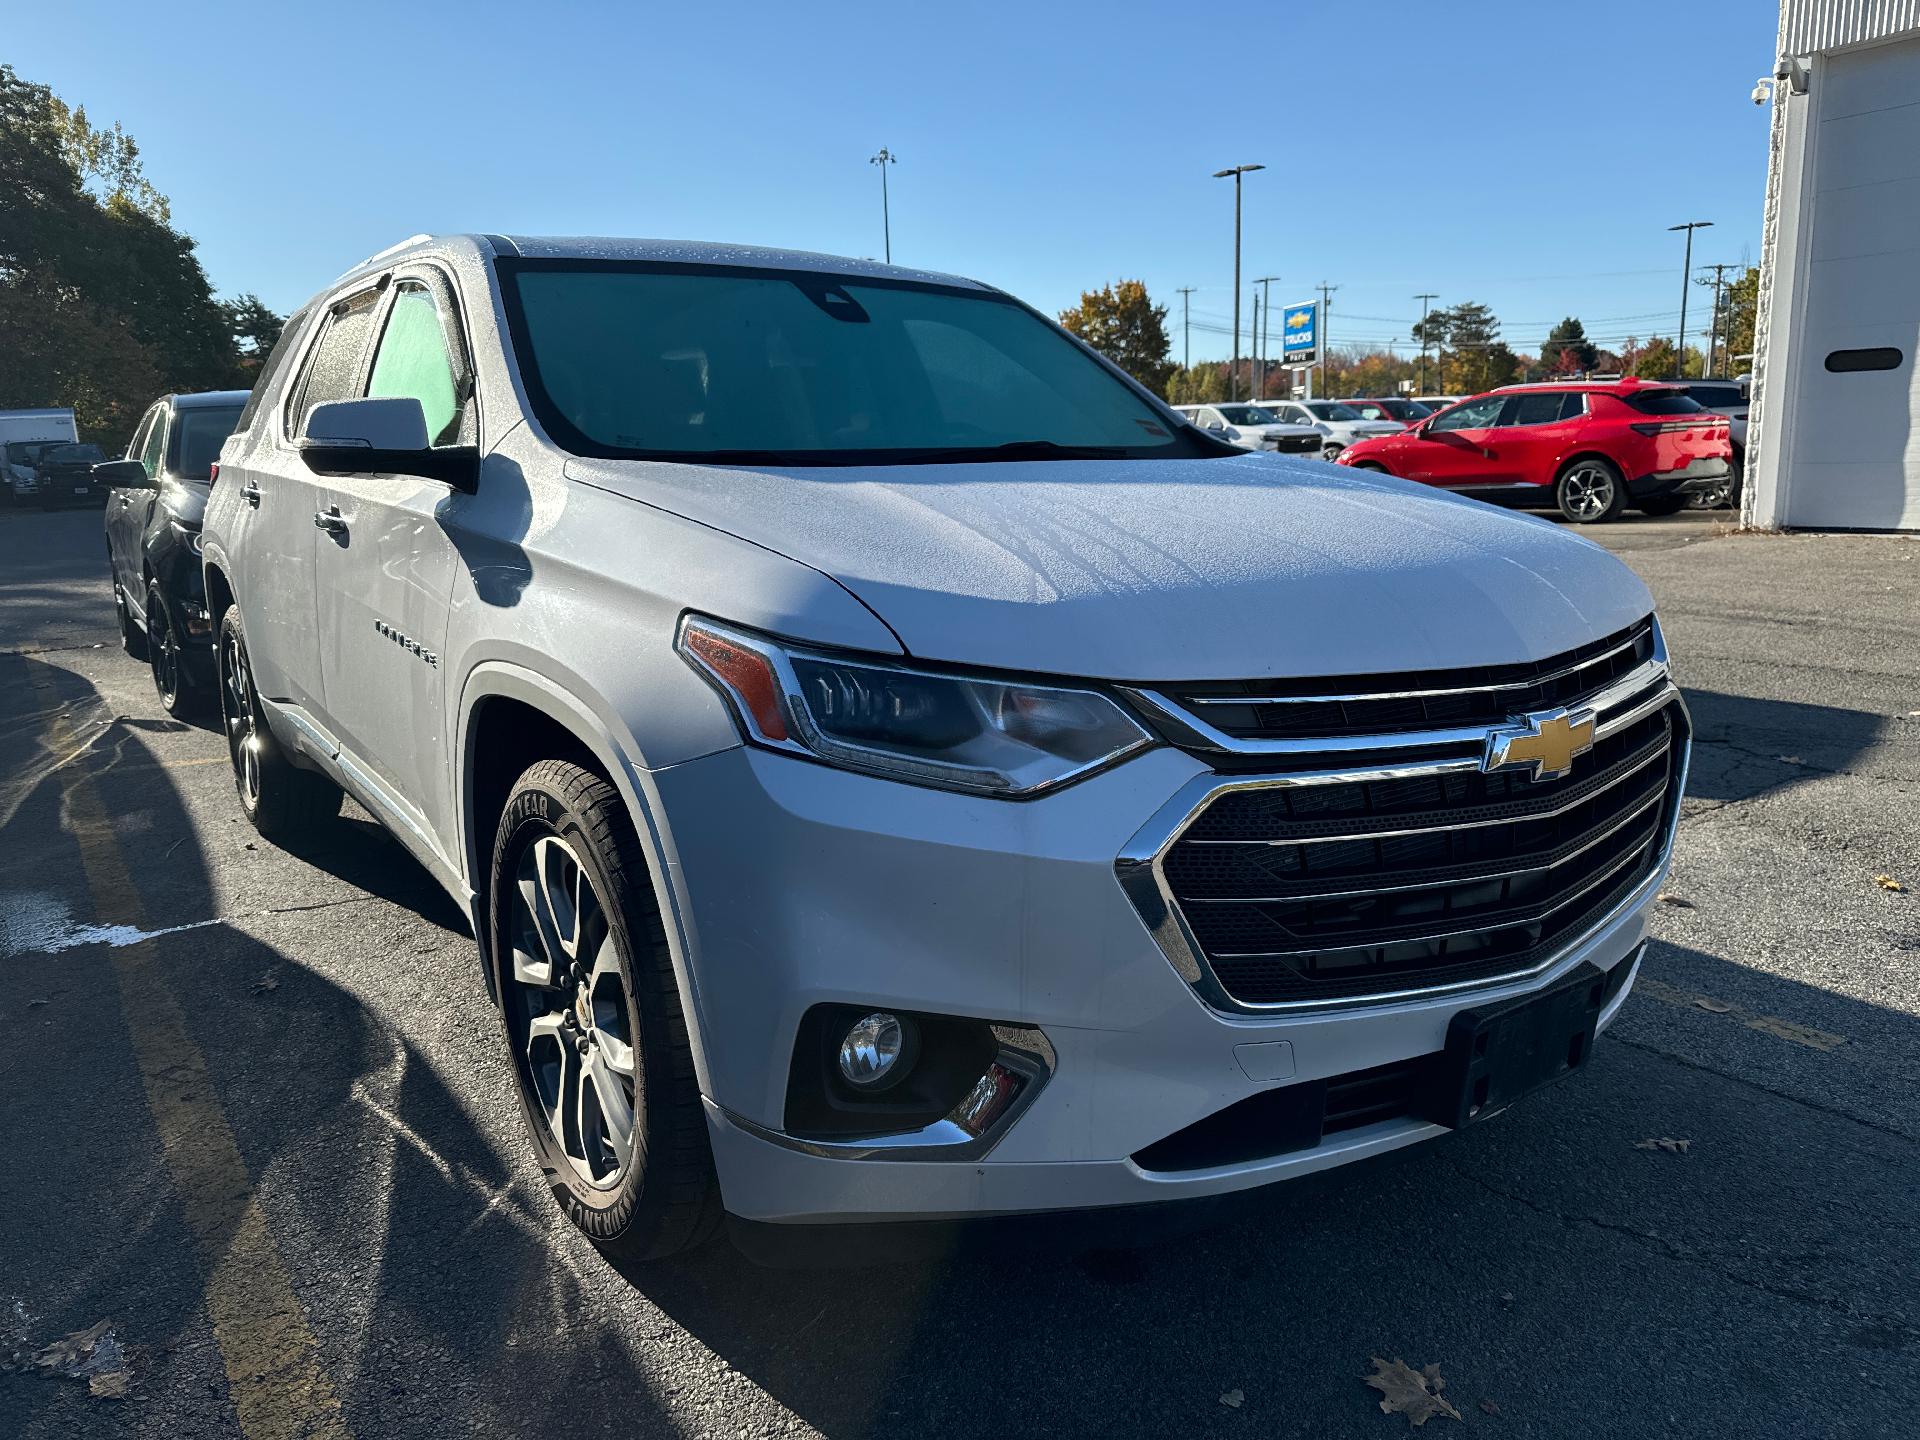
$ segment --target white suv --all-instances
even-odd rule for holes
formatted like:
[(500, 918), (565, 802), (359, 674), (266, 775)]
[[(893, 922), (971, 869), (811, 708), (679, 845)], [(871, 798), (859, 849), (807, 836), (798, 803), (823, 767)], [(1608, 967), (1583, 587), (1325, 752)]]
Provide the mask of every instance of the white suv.
[(1241, 1190), (1385, 1152), (1473, 1121), (1581, 1065), (1628, 991), (1678, 815), (1690, 731), (1644, 587), (1617, 560), (1573, 535), (1417, 484), (1227, 447), (1191, 426), (1049, 320), (987, 285), (847, 259), (685, 243), (461, 237), (416, 240), (361, 265), (290, 320), (222, 457), (202, 532), (227, 731), (241, 804), (268, 837), (326, 824), (349, 791), (469, 910), (536, 1151), (567, 1214), (610, 1253), (655, 1256), (697, 1241), (726, 1210), (748, 1237), (804, 1235), (808, 1225), (1108, 1207)]
[(1263, 405), (1248, 403), (1178, 404), (1172, 408), (1201, 428), (1244, 449), (1273, 451), (1281, 453), (1318, 455), (1323, 447), (1323, 434), (1315, 426), (1282, 421)]
[(1383, 435), (1403, 433), (1407, 426), (1393, 420), (1368, 420), (1351, 407), (1336, 401), (1310, 400), (1263, 403), (1280, 418), (1294, 424), (1314, 426), (1323, 437), (1322, 457), (1331, 461), (1348, 446), (1361, 440)]

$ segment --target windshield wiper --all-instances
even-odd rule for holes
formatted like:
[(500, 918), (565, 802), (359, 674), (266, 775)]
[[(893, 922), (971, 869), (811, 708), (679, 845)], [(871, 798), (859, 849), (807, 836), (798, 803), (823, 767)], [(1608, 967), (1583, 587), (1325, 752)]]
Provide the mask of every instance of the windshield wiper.
[(1128, 453), (1124, 447), (1108, 446), (1065, 445), (1044, 439), (1016, 441), (990, 447), (990, 454), (996, 458), (1019, 460), (1026, 459), (1107, 459), (1122, 458)]

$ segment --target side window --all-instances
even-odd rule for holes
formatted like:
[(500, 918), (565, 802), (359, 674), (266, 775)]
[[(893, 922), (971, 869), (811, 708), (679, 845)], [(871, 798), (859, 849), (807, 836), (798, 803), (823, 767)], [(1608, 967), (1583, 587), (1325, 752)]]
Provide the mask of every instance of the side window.
[(1583, 417), (1587, 411), (1586, 397), (1583, 392), (1571, 391), (1564, 396), (1559, 418), (1564, 421)]
[(425, 285), (417, 281), (400, 281), (374, 359), (367, 391), (368, 397), (410, 397), (419, 400), (424, 412), (427, 432), (433, 445), (457, 444), (463, 427), (463, 405), (448, 351), (447, 333), (437, 301)]
[(1460, 404), (1436, 418), (1429, 426), (1429, 433), (1488, 428), (1494, 426), (1506, 401), (1506, 396), (1491, 395)]
[(1555, 423), (1565, 418), (1565, 401), (1570, 398), (1568, 392), (1535, 392), (1518, 396), (1514, 412), (1506, 423), (1512, 426), (1526, 426)]
[(167, 423), (167, 410), (162, 407), (155, 410), (139, 458), (149, 478), (157, 476), (162, 468)]
[(155, 419), (156, 411), (151, 408), (141, 419), (133, 436), (128, 443), (122, 458), (133, 459), (140, 458), (144, 452), (147, 437)]
[(235, 433), (245, 432), (250, 428), (262, 401), (285, 364), (294, 342), (303, 331), (310, 313), (310, 307), (302, 307), (286, 320), (277, 340), (267, 355), (235, 427)]
[(1203, 428), (1214, 430), (1225, 428), (1225, 422), (1217, 411), (1210, 409), (1202, 409), (1196, 413), (1196, 418)]
[(370, 288), (336, 306), (327, 321), (326, 328), (308, 360), (305, 373), (293, 389), (287, 412), (289, 434), (297, 437), (303, 434), (307, 417), (315, 405), (349, 398), (358, 393), (360, 363), (379, 292)]

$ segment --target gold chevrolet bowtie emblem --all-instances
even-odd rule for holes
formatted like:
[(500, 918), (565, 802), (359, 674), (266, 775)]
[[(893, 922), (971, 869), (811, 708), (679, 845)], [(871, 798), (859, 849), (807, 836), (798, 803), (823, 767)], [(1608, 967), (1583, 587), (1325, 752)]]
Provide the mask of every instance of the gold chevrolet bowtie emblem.
[(1596, 722), (1591, 711), (1572, 716), (1563, 710), (1526, 716), (1520, 724), (1489, 732), (1482, 768), (1488, 772), (1530, 766), (1532, 780), (1557, 778), (1571, 772), (1573, 758), (1592, 749)]

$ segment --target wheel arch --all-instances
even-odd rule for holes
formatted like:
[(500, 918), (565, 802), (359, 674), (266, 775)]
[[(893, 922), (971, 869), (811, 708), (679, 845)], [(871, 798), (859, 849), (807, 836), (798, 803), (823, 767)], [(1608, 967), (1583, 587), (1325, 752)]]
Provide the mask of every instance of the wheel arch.
[(1627, 471), (1614, 456), (1595, 446), (1587, 445), (1575, 449), (1560, 459), (1553, 469), (1553, 483), (1556, 487), (1560, 480), (1573, 465), (1584, 460), (1601, 460), (1611, 467), (1624, 483)]
[(648, 879), (668, 938), (697, 1071), (704, 1093), (707, 1073), (697, 999), (685, 953), (682, 908), (669, 880), (670, 868), (656, 810), (643, 779), (645, 768), (636, 763), (599, 706), (541, 673), (521, 665), (499, 660), (484, 662), (470, 672), (461, 694), (456, 767), (457, 822), (470, 900), (470, 915), (489, 993), (495, 1000), (492, 958), (487, 952), (490, 930), (488, 871), (496, 828), (514, 782), (537, 759), (566, 759), (609, 781), (628, 810), (648, 868)]

